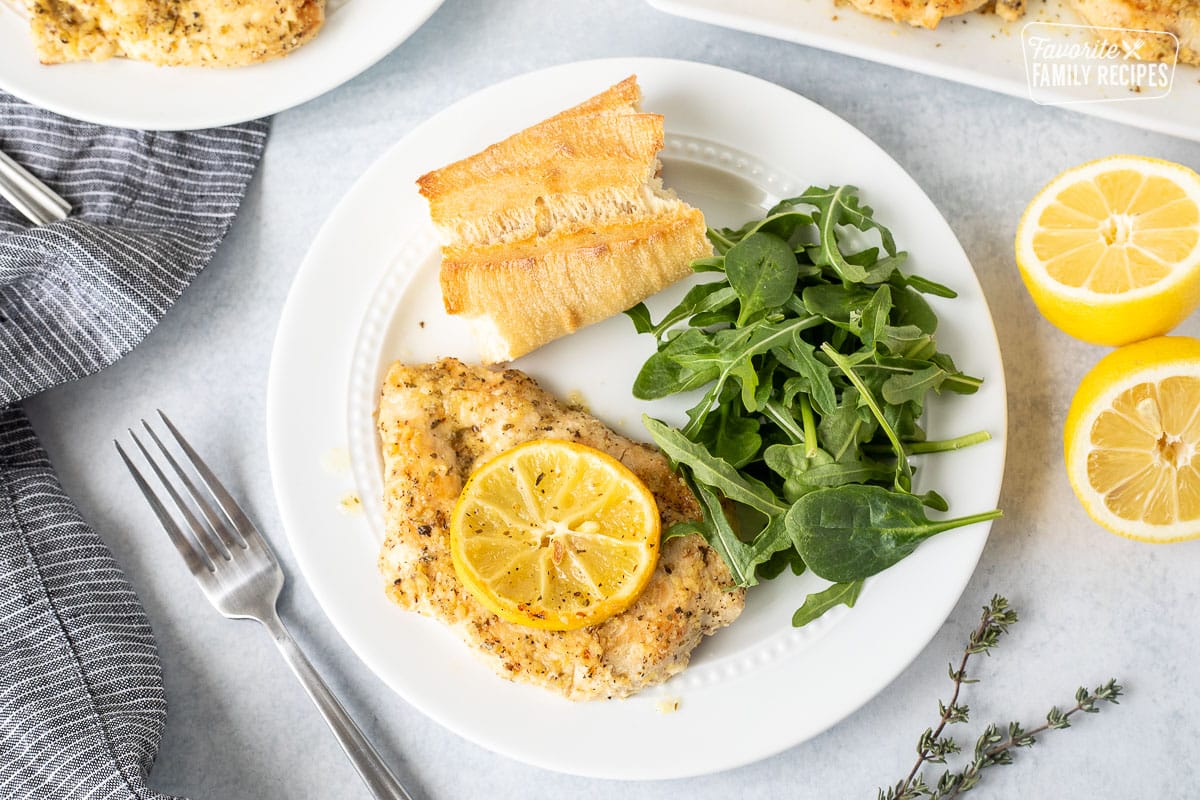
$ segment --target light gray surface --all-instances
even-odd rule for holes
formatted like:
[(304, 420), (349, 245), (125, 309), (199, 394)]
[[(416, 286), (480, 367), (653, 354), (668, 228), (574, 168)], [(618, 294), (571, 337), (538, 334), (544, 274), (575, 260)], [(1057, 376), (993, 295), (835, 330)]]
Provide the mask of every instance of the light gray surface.
[[(1061, 424), (1075, 385), (1105, 350), (1073, 341), (1039, 318), (1021, 284), (1010, 253), (1015, 224), (1024, 205), (1049, 177), (1086, 159), (1132, 151), (1200, 166), (1200, 146), (1051, 108), (810, 49), (668, 17), (635, 0), (482, 2), (449, 1), (414, 37), (366, 74), (322, 98), (277, 117), (264, 161), (234, 229), (215, 260), (144, 344), (107, 372), (36, 398), (27, 405), (70, 493), (125, 567), (149, 614), (162, 654), (170, 712), (152, 786), (195, 798), (366, 798), (365, 791), (261, 628), (223, 619), (206, 604), (117, 460), (110, 439), (158, 406), (170, 412), (276, 543), (289, 578), (281, 612), (348, 706), (419, 798), (875, 797), (875, 788), (908, 772), (917, 735), (933, 722), (947, 688), (946, 667), (991, 593), (1007, 594), (1023, 620), (981, 671), (986, 680), (965, 694), (975, 718), (964, 739), (988, 721), (1038, 720), (1053, 703), (1067, 704), (1076, 686), (1117, 676), (1130, 688), (1127, 701), (1019, 753), (1017, 766), (990, 771), (977, 795), (998, 798), (1178, 798), (1194, 796), (1194, 744), (1200, 737), (1200, 701), (1185, 683), (1200, 655), (1194, 629), (1200, 545), (1148, 546), (1117, 539), (1091, 523), (1073, 499), (1061, 462)], [(997, 523), (974, 578), (943, 630), (899, 679), (862, 710), (814, 741), (739, 770), (681, 782), (618, 784), (547, 773), (488, 753), (427, 720), (386, 689), (344, 645), (301, 580), (279, 529), (265, 450), (265, 387), (275, 327), (292, 278), (322, 221), (359, 174), (415, 125), (454, 101), (503, 78), (566, 61), (624, 55), (686, 58), (735, 68), (787, 86), (839, 114), (873, 138), (911, 173), (946, 216), (976, 268), (993, 310), (1007, 367), (1010, 422), (1009, 461), (1001, 504), (1008, 516)], [(1179, 332), (1200, 334), (1192, 319)]]

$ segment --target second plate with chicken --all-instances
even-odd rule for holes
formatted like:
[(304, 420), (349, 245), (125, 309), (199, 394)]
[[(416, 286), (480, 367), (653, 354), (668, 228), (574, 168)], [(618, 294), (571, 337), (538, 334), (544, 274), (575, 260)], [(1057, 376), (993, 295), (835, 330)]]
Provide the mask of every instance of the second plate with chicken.
[[(553, 432), (584, 430), (583, 443), (602, 448), (614, 436), (648, 442), (641, 414), (680, 422), (685, 402), (635, 400), (630, 390), (639, 367), (654, 350), (652, 337), (638, 336), (629, 318), (617, 316), (551, 343), (511, 364), (538, 383), (482, 371), (468, 326), (442, 309), (437, 241), (414, 180), (636, 73), (645, 94), (643, 106), (666, 117), (663, 179), (716, 226), (738, 224), (811, 185), (854, 184), (911, 254), (913, 270), (958, 290), (955, 301), (934, 301), (942, 322), (938, 334), (964, 370), (985, 379), (981, 393), (967, 398), (946, 396), (931, 402), (926, 419), (930, 436), (986, 428), (992, 441), (922, 463), (918, 482), (946, 493), (956, 515), (991, 509), (998, 497), (1004, 456), (1005, 425), (1003, 371), (985, 300), (963, 251), (930, 201), (894, 161), (842, 120), (785, 89), (742, 74), (693, 63), (642, 58), (575, 63), (514, 79), (458, 103), (414, 131), (368, 171), (326, 223), (297, 278), (278, 332), (268, 402), (270, 455), (278, 497), (293, 549), (312, 589), (347, 643), (397, 692), (434, 719), (479, 744), (527, 763), (582, 775), (630, 779), (682, 777), (738, 766), (790, 747), (837, 723), (886, 686), (926, 644), (954, 606), (986, 541), (986, 526), (945, 534), (867, 584), (854, 610), (841, 608), (799, 631), (790, 627), (791, 614), (819, 579), (786, 575), (747, 591), (742, 615), (701, 643), (682, 673), (626, 699), (573, 702), (530, 679), (523, 684), (503, 680), (449, 628), (390, 603), (377, 564), (383, 532), (383, 468), (374, 421), (380, 386), (395, 360), (412, 365), (458, 359), (404, 373), (393, 388), (399, 402), (419, 404), (446, 381), (490, 396), (515, 427), (536, 417)], [(680, 594), (668, 612), (692, 602), (697, 620), (678, 645), (733, 617), (740, 598), (712, 585), (701, 555), (675, 541), (662, 558), (702, 567), (653, 591)], [(586, 665), (598, 685), (578, 686), (588, 696), (628, 693), (591, 661), (586, 641), (576, 636), (580, 651), (541, 655), (531, 664), (558, 660)], [(671, 663), (675, 650), (654, 651), (648, 628), (617, 631), (653, 667)], [(681, 298), (686, 286), (676, 285), (650, 300), (655, 316)], [(412, 604), (458, 601), (432, 587)], [(454, 422), (462, 430), (448, 435), (469, 451), (471, 426)], [(344, 514), (345, 498), (362, 499), (363, 514)], [(336, 466), (344, 447), (349, 450), (352, 475)], [(650, 485), (657, 466), (633, 469)], [(658, 613), (648, 589), (643, 601), (651, 614)]]
[(69, 3), (41, 0), (0, 0), (0, 88), (34, 104), (69, 117), (112, 126), (156, 130), (200, 129), (257, 119), (298, 105), (345, 82), (377, 62), (408, 37), (441, 5), (441, 0), (410, 0), (398, 3), (387, 0), (239, 0), (235, 2), (177, 2)]

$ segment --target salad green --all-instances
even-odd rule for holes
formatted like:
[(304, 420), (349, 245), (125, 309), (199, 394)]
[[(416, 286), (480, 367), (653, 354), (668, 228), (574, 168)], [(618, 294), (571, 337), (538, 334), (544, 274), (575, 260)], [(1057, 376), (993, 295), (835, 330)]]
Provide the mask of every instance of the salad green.
[[(941, 531), (1000, 516), (999, 510), (951, 520), (929, 520), (924, 508), (947, 511), (948, 503), (934, 490), (914, 495), (911, 456), (952, 450), (989, 439), (986, 430), (943, 441), (928, 441), (920, 424), (928, 392), (974, 393), (982, 380), (962, 373), (936, 343), (937, 317), (924, 295), (955, 298), (950, 288), (901, 270), (907, 257), (851, 186), (812, 188), (737, 229), (709, 229), (716, 255), (693, 262), (694, 271), (713, 274), (715, 279), (696, 285), (656, 324), (643, 303), (627, 311), (638, 332), (656, 337), (656, 351), (643, 365), (632, 388), (636, 398), (655, 399), (686, 392), (701, 392), (681, 429), (644, 416), (645, 427), (701, 502), (703, 520), (675, 525), (664, 536), (699, 533), (720, 553), (738, 586), (747, 587), (789, 569), (798, 575), (806, 568), (835, 585), (809, 596), (792, 621), (803, 626), (837, 604), (853, 606), (864, 580), (906, 557), (925, 539)], [(870, 237), (879, 242), (856, 249), (850, 242)]]

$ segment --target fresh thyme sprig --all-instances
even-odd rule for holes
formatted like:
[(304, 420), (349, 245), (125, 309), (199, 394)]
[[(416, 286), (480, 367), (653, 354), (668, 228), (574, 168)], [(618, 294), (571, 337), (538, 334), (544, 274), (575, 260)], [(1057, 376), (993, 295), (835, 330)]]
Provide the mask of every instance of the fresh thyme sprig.
[[(1011, 625), (1018, 621), (1017, 613), (1009, 607), (1006, 599), (996, 594), (988, 606), (984, 607), (979, 625), (972, 631), (957, 670), (949, 664), (949, 676), (953, 684), (953, 691), (948, 704), (938, 701), (940, 719), (936, 729), (927, 729), (922, 735), (918, 744), (918, 758), (909, 774), (898, 786), (897, 791), (902, 792), (911, 784), (924, 762), (944, 763), (947, 755), (959, 752), (960, 748), (953, 739), (941, 737), (946, 724), (967, 722), (969, 715), (969, 706), (957, 702), (963, 685), (976, 681), (967, 678), (966, 668), (971, 655), (988, 654)], [(896, 798), (905, 797), (897, 793)], [(889, 795), (886, 800), (894, 800)]]
[(919, 737), (916, 762), (906, 777), (893, 786), (878, 791), (878, 800), (948, 800), (973, 789), (979, 781), (983, 770), (992, 766), (1012, 764), (1016, 748), (1029, 747), (1036, 743), (1036, 737), (1046, 731), (1070, 727), (1069, 718), (1078, 712), (1097, 713), (1104, 702), (1116, 704), (1124, 689), (1114, 678), (1090, 691), (1080, 686), (1075, 695), (1075, 705), (1064, 711), (1055, 706), (1048, 712), (1045, 723), (1029, 731), (1016, 722), (1009, 722), (1006, 734), (995, 724), (989, 724), (976, 742), (970, 761), (960, 771), (945, 770), (934, 785), (927, 784), (921, 771), (926, 764), (945, 764), (947, 756), (959, 753), (962, 749), (952, 737), (943, 735), (946, 725), (968, 722), (970, 707), (958, 701), (963, 685), (979, 681), (967, 676), (967, 666), (971, 656), (988, 653), (1019, 618), (1003, 596), (995, 595), (988, 606), (983, 607), (979, 625), (972, 632), (956, 670), (953, 662), (949, 666), (949, 676), (954, 686), (948, 703), (939, 700), (939, 720), (936, 727), (926, 729)]

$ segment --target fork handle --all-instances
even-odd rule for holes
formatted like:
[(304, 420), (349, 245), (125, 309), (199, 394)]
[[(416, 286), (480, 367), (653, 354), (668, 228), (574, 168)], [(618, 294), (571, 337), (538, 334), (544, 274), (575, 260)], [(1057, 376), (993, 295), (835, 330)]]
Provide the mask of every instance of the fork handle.
[(0, 195), (36, 225), (44, 225), (57, 220), (65, 219), (71, 210), (69, 204), (38, 179), (5, 154), (0, 151)]
[(347, 756), (373, 795), (381, 800), (412, 800), (410, 795), (399, 782), (329, 688), (276, 614), (261, 621), (271, 634), (276, 645), (287, 663), (323, 716)]

